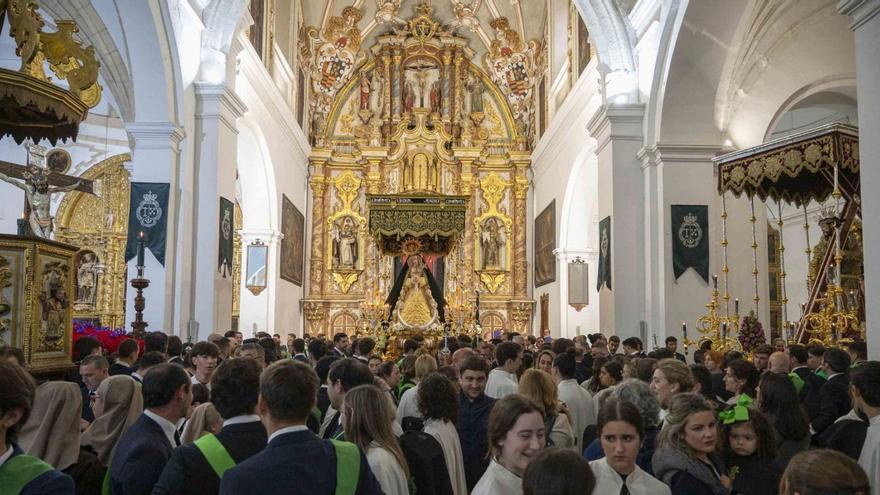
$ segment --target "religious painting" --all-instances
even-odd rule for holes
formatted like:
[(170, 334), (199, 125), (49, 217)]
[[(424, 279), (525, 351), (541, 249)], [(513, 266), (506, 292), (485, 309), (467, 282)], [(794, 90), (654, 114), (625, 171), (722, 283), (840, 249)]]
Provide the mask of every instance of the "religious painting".
[(100, 261), (97, 254), (90, 250), (83, 250), (76, 256), (75, 263), (76, 277), (75, 282), (74, 311), (93, 311), (96, 307), (98, 287), (98, 270), (100, 265)]
[(264, 56), (263, 50), (264, 30), (265, 8), (265, 0), (250, 0), (250, 13), (254, 23), (249, 27), (248, 37), (253, 47), (262, 60)]
[(553, 252), (556, 248), (555, 241), (555, 199), (535, 218), (535, 240), (534, 248), (535, 270), (535, 288), (555, 281), (556, 275), (556, 258)]
[(280, 274), (281, 278), (302, 287), (304, 264), (304, 216), (286, 196), (282, 194), (282, 223), (281, 228), (283, 236), (281, 243), (280, 263), (281, 267)]
[(355, 219), (350, 216), (344, 216), (337, 219), (333, 224), (331, 235), (333, 242), (332, 265), (334, 269), (352, 270), (357, 268), (359, 255), (358, 232)]
[(72, 161), (71, 155), (64, 149), (57, 148), (48, 152), (46, 156), (46, 163), (47, 167), (52, 173), (61, 174), (66, 174), (70, 168)]
[(576, 22), (577, 26), (576, 34), (577, 52), (577, 73), (578, 77), (583, 72), (590, 61), (591, 53), (591, 48), (589, 40), (589, 34), (586, 25), (577, 10), (575, 9)]

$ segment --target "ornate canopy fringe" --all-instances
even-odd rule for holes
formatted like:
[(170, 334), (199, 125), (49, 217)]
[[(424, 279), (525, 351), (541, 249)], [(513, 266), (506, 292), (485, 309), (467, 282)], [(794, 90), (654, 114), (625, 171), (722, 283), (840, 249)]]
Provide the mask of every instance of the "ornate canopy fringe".
[(833, 177), (836, 164), (840, 181), (858, 185), (860, 160), (859, 162), (858, 128), (842, 123), (834, 123), (747, 149), (724, 155), (714, 160), (719, 170), (719, 193), (731, 192), (737, 197), (744, 193), (750, 196), (756, 196), (765, 202), (769, 197), (777, 201), (781, 200), (800, 206), (814, 200), (820, 202), (826, 200), (833, 191)]
[(426, 196), (422, 197), (407, 195), (367, 195), (369, 234), (377, 240), (383, 254), (390, 255), (404, 254), (408, 250), (415, 250), (415, 243), (419, 244), (418, 251), (424, 254), (444, 255), (454, 248), (457, 241), (464, 233), (466, 221), (468, 196)]

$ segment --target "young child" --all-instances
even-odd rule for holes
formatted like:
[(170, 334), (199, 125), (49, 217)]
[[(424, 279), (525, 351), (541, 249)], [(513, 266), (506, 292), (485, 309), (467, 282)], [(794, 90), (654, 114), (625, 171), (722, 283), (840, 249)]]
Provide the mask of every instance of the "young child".
[(784, 467), (776, 462), (776, 448), (773, 427), (761, 412), (743, 403), (742, 399), (739, 404), (718, 414), (723, 424), (721, 444), (730, 477), (733, 481), (732, 493), (755, 495), (777, 495), (779, 483)]

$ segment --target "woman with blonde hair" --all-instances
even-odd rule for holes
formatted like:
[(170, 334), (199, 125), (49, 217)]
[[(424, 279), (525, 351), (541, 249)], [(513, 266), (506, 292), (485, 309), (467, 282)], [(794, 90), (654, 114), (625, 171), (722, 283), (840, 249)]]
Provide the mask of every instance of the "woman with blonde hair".
[[(869, 479), (865, 472), (854, 460), (843, 454), (833, 450), (818, 449), (804, 451), (797, 454), (792, 458), (782, 476), (779, 488), (780, 495), (819, 495), (823, 494), (858, 495), (870, 495), (871, 491)], [(880, 479), (873, 482), (880, 483)]]
[(96, 420), (85, 430), (81, 438), (81, 445), (90, 448), (97, 456), (102, 465), (108, 466), (119, 440), (131, 425), (135, 423), (143, 411), (143, 398), (138, 384), (128, 375), (114, 375), (102, 381), (95, 394), (95, 400), (92, 407)]
[(651, 390), (656, 394), (661, 407), (660, 419), (663, 419), (668, 410), (671, 399), (677, 394), (690, 392), (694, 385), (693, 375), (687, 365), (676, 359), (670, 358), (659, 361), (652, 377), (651, 385)]
[(364, 451), (369, 465), (385, 495), (408, 495), (408, 467), (402, 450), (392, 431), (391, 424), (394, 420), (394, 412), (384, 392), (372, 385), (359, 385), (346, 393), (341, 414), (342, 423), (347, 441), (354, 443)]
[(417, 400), (419, 383), (430, 374), (436, 372), (438, 369), (437, 361), (429, 354), (424, 354), (415, 359), (414, 370), (415, 375), (414, 380), (415, 386), (405, 391), (401, 397), (397, 408), (396, 417), (397, 421), (402, 424), (405, 417), (422, 417), (417, 406)]
[(671, 398), (668, 411), (663, 428), (657, 438), (657, 448), (652, 459), (653, 475), (668, 485), (673, 494), (689, 494), (728, 495), (732, 485), (722, 458), (717, 449), (718, 433), (718, 422), (714, 406), (699, 394), (691, 393), (680, 393)]
[(544, 418), (547, 442), (547, 446), (552, 446), (564, 448), (570, 448), (575, 445), (572, 422), (567, 411), (558, 399), (558, 390), (550, 375), (538, 369), (530, 369), (525, 371), (519, 383), (518, 394), (532, 400), (541, 408)]
[(190, 417), (186, 423), (181, 438), (181, 445), (191, 443), (205, 435), (218, 433), (223, 428), (223, 419), (220, 414), (211, 402), (205, 402), (200, 404), (193, 409)]

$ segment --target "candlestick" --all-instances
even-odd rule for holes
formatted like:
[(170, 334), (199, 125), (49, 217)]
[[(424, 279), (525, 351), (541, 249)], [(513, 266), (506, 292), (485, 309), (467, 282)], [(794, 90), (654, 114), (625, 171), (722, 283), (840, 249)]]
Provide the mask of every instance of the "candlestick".
[(144, 260), (144, 234), (142, 230), (139, 234), (137, 256), (137, 266), (139, 269), (143, 269), (145, 265)]

